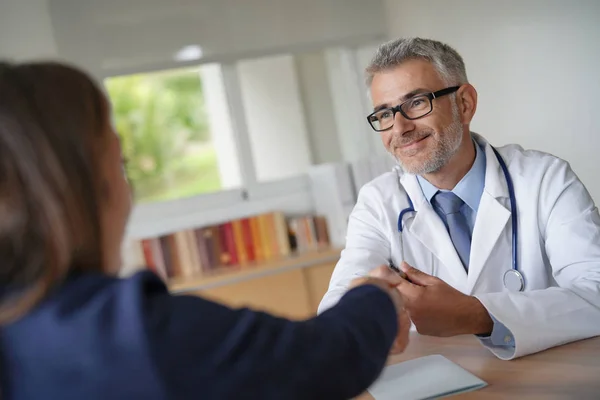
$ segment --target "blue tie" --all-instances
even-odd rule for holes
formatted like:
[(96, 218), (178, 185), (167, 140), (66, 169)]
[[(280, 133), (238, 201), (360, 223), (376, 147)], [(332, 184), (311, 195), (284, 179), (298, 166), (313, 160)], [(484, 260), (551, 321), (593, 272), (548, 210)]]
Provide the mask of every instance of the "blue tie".
[(464, 203), (462, 199), (452, 192), (439, 192), (433, 197), (436, 203), (445, 216), (448, 231), (455, 248), (466, 270), (468, 270), (470, 253), (471, 239), (470, 230), (465, 216), (460, 212), (460, 208)]

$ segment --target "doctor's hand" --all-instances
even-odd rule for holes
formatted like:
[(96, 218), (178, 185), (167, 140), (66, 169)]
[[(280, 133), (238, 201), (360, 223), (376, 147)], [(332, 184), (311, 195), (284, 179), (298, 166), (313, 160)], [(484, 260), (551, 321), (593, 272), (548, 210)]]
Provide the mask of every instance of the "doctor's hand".
[(426, 335), (444, 337), (465, 334), (490, 334), (493, 327), (493, 322), (486, 309), (476, 297), (466, 295), (453, 288), (442, 280), (415, 269), (404, 262), (401, 267), (410, 281), (404, 280), (396, 287), (402, 296), (406, 308), (419, 333)]
[(411, 323), (409, 316), (404, 306), (404, 303), (400, 294), (395, 288), (399, 281), (390, 277), (387, 279), (375, 270), (371, 272), (369, 277), (358, 278), (352, 281), (350, 288), (366, 284), (371, 284), (377, 286), (386, 292), (390, 297), (395, 307), (397, 316), (398, 330), (396, 337), (390, 350), (390, 354), (398, 354), (403, 352), (407, 346), (409, 341), (409, 334)]

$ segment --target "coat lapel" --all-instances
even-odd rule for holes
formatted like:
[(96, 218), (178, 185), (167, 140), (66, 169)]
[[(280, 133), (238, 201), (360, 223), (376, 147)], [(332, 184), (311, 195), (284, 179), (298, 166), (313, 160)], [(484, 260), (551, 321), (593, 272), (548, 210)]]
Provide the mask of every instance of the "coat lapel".
[(410, 174), (402, 174), (400, 180), (402, 185), (412, 200), (416, 211), (416, 216), (412, 219), (405, 220), (406, 224), (404, 229), (413, 236), (426, 247), (429, 251), (435, 255), (440, 263), (445, 266), (454, 278), (454, 282), (453, 286), (458, 290), (465, 292), (467, 285), (467, 274), (457, 253), (442, 221), (424, 197), (420, 186), (415, 176)]
[[(485, 185), (478, 211), (472, 237), (467, 289), (468, 293), (472, 292), (496, 243), (501, 236), (511, 216), (508, 188), (503, 172), (494, 152), (489, 144), (485, 142), (486, 164)], [(510, 251), (506, 254), (510, 258)]]

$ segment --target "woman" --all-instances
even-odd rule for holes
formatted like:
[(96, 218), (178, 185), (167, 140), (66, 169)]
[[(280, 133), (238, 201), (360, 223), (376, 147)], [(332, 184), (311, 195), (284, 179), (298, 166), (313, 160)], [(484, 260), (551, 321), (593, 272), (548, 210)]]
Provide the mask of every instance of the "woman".
[(150, 272), (141, 272), (125, 280), (115, 277), (120, 264), (120, 249), (131, 205), (128, 185), (123, 172), (119, 141), (110, 124), (109, 104), (90, 78), (74, 68), (52, 62), (15, 65), (0, 63), (0, 272), (1, 276), (0, 321), (1, 390), (4, 399), (150, 399), (219, 398), (287, 399), (348, 398), (363, 392), (379, 375), (389, 352), (401, 352), (406, 345), (409, 325), (393, 282), (372, 278), (359, 279), (336, 307), (309, 321), (293, 322), (245, 309), (234, 310), (198, 297), (170, 295), (161, 281)]

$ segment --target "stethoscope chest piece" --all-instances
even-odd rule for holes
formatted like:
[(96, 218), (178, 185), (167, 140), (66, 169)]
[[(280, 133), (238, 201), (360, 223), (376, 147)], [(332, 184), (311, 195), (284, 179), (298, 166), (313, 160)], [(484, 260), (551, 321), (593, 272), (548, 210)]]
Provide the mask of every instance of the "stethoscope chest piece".
[(504, 287), (512, 292), (520, 292), (524, 290), (525, 283), (522, 274), (516, 270), (512, 269), (505, 272), (503, 278)]

